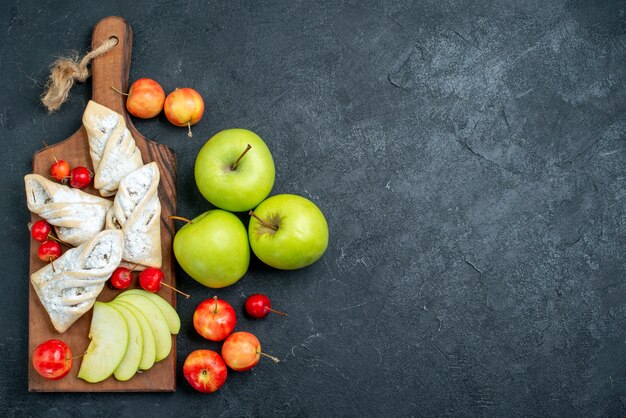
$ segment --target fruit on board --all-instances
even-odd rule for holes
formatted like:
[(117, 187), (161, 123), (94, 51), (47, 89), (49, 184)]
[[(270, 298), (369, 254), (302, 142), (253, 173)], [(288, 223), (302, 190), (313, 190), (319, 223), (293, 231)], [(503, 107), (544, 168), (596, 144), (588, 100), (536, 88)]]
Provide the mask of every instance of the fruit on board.
[(111, 376), (121, 363), (128, 347), (128, 328), (122, 314), (116, 309), (108, 304), (102, 302), (96, 301), (93, 308), (93, 315), (89, 333), (90, 343), (85, 354), (82, 359), (78, 377), (90, 383), (96, 383), (104, 380)]
[(248, 332), (241, 331), (233, 333), (224, 341), (221, 352), (223, 359), (227, 366), (236, 371), (244, 372), (251, 369), (259, 362), (261, 354), (277, 362), (280, 360), (272, 356), (262, 353), (260, 343), (256, 336)]
[(164, 106), (165, 96), (165, 92), (159, 83), (152, 79), (148, 78), (140, 78), (134, 82), (129, 89), (126, 102), (126, 107), (129, 113), (136, 117), (147, 119), (157, 116), (162, 110)]
[(57, 259), (61, 254), (61, 247), (56, 241), (48, 240), (39, 245), (38, 252), (38, 258), (45, 262), (51, 262)]
[(246, 298), (245, 305), (244, 305), (246, 313), (251, 317), (256, 319), (260, 319), (265, 317), (271, 312), (275, 313), (280, 315), (287, 316), (287, 314), (283, 312), (277, 311), (272, 308), (270, 299), (266, 296), (262, 294), (253, 294)]
[(164, 104), (164, 110), (166, 117), (173, 125), (181, 127), (188, 126), (188, 137), (192, 137), (191, 125), (195, 124), (202, 118), (204, 111), (204, 103), (200, 94), (195, 90), (191, 88), (177, 88), (166, 97)]
[(172, 347), (172, 342), (167, 322), (160, 309), (152, 302), (147, 298), (141, 295), (135, 294), (129, 294), (123, 293), (113, 300), (126, 302), (134, 306), (144, 314), (154, 334), (156, 349), (156, 362), (161, 361), (169, 355)]
[(180, 317), (176, 311), (166, 300), (159, 296), (153, 293), (140, 289), (130, 289), (123, 293), (128, 295), (133, 294), (138, 294), (143, 296), (147, 298), (155, 304), (161, 311), (166, 320), (169, 330), (171, 334), (178, 334), (180, 330), (181, 324)]
[(254, 211), (250, 211), (251, 217), (248, 230), (250, 244), (253, 251), (260, 260), (273, 267), (285, 270), (292, 270), (307, 266), (318, 260), (324, 253), (328, 245), (329, 236), (327, 223), (320, 209), (311, 201), (301, 196), (290, 194), (279, 194), (271, 197), (262, 202)]
[(70, 174), (70, 166), (68, 162), (64, 160), (56, 160), (55, 158), (55, 162), (51, 166), (51, 174), (56, 180), (61, 181), (65, 180)]
[(35, 222), (31, 225), (31, 236), (37, 241), (42, 242), (47, 240), (52, 230), (51, 225), (47, 221), (42, 219)]
[(113, 374), (117, 380), (124, 381), (128, 380), (134, 376), (139, 369), (143, 348), (143, 339), (140, 326), (134, 314), (125, 308), (112, 303), (108, 304), (118, 311), (123, 317), (126, 323), (128, 331), (128, 345), (124, 356), (120, 364), (115, 370)]
[(66, 376), (71, 370), (73, 363), (72, 352), (65, 342), (57, 339), (51, 339), (37, 346), (33, 353), (32, 362), (34, 369), (43, 377), (50, 380), (58, 380)]
[(205, 393), (211, 393), (217, 391), (225, 382), (227, 378), (227, 369), (223, 359), (215, 351), (207, 350), (197, 350), (190, 353), (185, 360), (183, 367), (183, 374), (192, 387), (198, 391)]
[(125, 310), (130, 312), (134, 315), (138, 322), (142, 335), (143, 346), (142, 347), (142, 356), (139, 365), (139, 369), (144, 370), (150, 369), (154, 364), (156, 360), (156, 346), (154, 334), (147, 319), (143, 313), (133, 305), (132, 305), (120, 300), (115, 300), (111, 302), (120, 310)]
[(70, 175), (70, 185), (75, 188), (81, 189), (87, 187), (92, 181), (93, 177), (93, 173), (85, 167), (79, 166), (72, 169)]
[(158, 268), (153, 267), (149, 267), (142, 271), (139, 275), (139, 281), (142, 288), (143, 289), (149, 292), (156, 293), (160, 290), (162, 286), (165, 286), (172, 290), (177, 292), (189, 299), (190, 295), (187, 294), (171, 286), (164, 282), (164, 274), (162, 270)]
[(132, 277), (131, 270), (127, 268), (123, 267), (117, 267), (112, 274), (110, 279), (111, 285), (117, 289), (123, 290), (128, 288), (132, 282)]
[(229, 129), (219, 132), (207, 141), (200, 151), (196, 159), (194, 171), (196, 183), (203, 196), (211, 203), (219, 208), (234, 212), (246, 211), (255, 207), (268, 196), (272, 189), (275, 178), (275, 168), (272, 156), (267, 146), (261, 138), (253, 132), (245, 129)]
[(236, 315), (234, 309), (226, 300), (218, 299), (216, 295), (214, 298), (202, 301), (197, 307), (193, 316), (193, 323), (194, 327), (199, 334), (210, 341), (221, 341), (231, 334), (235, 327), (236, 323)]
[[(107, 303), (96, 301), (93, 308), (92, 320), (89, 333), (90, 343), (80, 365), (78, 377), (90, 383), (100, 382), (113, 375), (117, 380), (124, 381), (131, 379), (139, 370), (148, 370), (158, 361), (164, 359), (171, 352), (171, 340), (169, 323), (177, 333), (181, 324), (175, 309), (159, 296), (139, 289), (120, 293), (116, 299)], [(72, 353), (66, 344), (58, 340), (49, 340), (37, 347), (32, 358), (34, 369), (44, 377), (55, 380), (67, 375), (72, 366)]]
[(151, 267), (142, 271), (139, 275), (139, 282), (142, 288), (143, 289), (149, 292), (157, 293), (161, 289), (163, 280), (164, 280), (164, 275), (163, 271), (157, 268)]
[(183, 226), (175, 235), (173, 243), (174, 254), (179, 264), (187, 274), (200, 283), (211, 288), (220, 288), (228, 286), (238, 281), (246, 272), (249, 266), (250, 254), (247, 233), (241, 221), (234, 214), (217, 209), (203, 213)]

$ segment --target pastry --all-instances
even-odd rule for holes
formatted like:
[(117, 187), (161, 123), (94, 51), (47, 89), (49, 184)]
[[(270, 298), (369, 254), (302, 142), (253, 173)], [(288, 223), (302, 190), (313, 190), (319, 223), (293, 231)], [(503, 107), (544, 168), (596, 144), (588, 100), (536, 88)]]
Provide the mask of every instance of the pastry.
[(111, 229), (121, 229), (124, 233), (124, 240), (123, 265), (130, 266), (138, 265), (135, 270), (141, 270), (147, 267), (160, 267), (162, 262), (160, 232), (160, 223), (161, 207), (157, 192), (160, 176), (157, 164), (152, 162), (132, 172), (122, 180), (112, 207), (108, 212), (106, 219), (106, 228)]
[(108, 108), (90, 100), (83, 114), (83, 124), (86, 130), (89, 142), (90, 152), (95, 172), (94, 179), (94, 187), (99, 190), (100, 194), (105, 197), (114, 195), (119, 186), (119, 182), (127, 175), (143, 165), (141, 154), (132, 136), (126, 126), (124, 117)]
[(111, 201), (100, 197), (91, 195), (81, 191), (49, 180), (42, 176), (35, 174), (29, 174), (24, 177), (28, 209), (45, 219), (52, 225), (54, 225), (59, 239), (73, 246), (77, 246), (91, 238), (103, 229), (105, 224), (106, 213), (112, 205)]
[(123, 234), (117, 230), (106, 230), (99, 233), (89, 240), (78, 247), (67, 250), (61, 257), (31, 275), (31, 283), (41, 302), (48, 314), (54, 327), (58, 332), (63, 333), (79, 318), (92, 307), (97, 297), (102, 290), (106, 281), (121, 262), (123, 247), (122, 248)]

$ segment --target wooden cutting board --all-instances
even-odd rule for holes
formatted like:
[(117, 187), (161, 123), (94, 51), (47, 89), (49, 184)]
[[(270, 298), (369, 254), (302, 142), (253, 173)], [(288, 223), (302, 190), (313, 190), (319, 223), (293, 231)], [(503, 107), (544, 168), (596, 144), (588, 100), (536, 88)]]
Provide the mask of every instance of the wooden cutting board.
[[(170, 148), (147, 139), (133, 126), (125, 107), (125, 97), (115, 92), (111, 87), (127, 92), (132, 42), (132, 33), (129, 25), (122, 17), (107, 17), (99, 22), (93, 30), (91, 46), (95, 49), (111, 37), (117, 37), (119, 43), (110, 51), (92, 60), (92, 99), (97, 102), (123, 115), (127, 126), (141, 151), (144, 163), (156, 161), (160, 170), (160, 183), (158, 192), (162, 207), (161, 218), (161, 231), (163, 266), (166, 283), (175, 285), (172, 244), (175, 231), (173, 221), (167, 217), (176, 213), (176, 153)], [(92, 310), (84, 315), (63, 334), (56, 333), (31, 284), (29, 290), (29, 368), (28, 375), (29, 391), (40, 392), (101, 392), (124, 391), (176, 391), (176, 348), (174, 335), (171, 354), (151, 369), (137, 374), (127, 382), (119, 382), (112, 377), (100, 383), (91, 384), (77, 378), (82, 358), (77, 358), (69, 375), (57, 382), (43, 379), (32, 367), (32, 354), (37, 345), (51, 338), (61, 339), (69, 345), (74, 355), (84, 353), (89, 343), (88, 334), (91, 322)], [(68, 161), (72, 167), (81, 165), (93, 170), (93, 166), (89, 155), (88, 138), (85, 130), (82, 126), (77, 132), (65, 140), (37, 152), (33, 158), (33, 172), (48, 177), (54, 157)], [(31, 239), (30, 256), (30, 274), (45, 266), (37, 257), (39, 243)], [(106, 285), (97, 300), (109, 301), (121, 292)], [(175, 307), (176, 297), (174, 292), (164, 287), (158, 293)], [(98, 195), (97, 191), (91, 186), (83, 190), (89, 193)], [(131, 288), (139, 287), (136, 275)], [(40, 218), (32, 215), (33, 222)]]

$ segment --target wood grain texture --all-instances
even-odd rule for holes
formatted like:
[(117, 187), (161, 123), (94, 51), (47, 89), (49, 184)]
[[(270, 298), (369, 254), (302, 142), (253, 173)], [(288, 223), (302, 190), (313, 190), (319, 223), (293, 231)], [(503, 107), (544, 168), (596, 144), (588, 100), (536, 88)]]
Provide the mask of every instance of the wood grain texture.
[[(119, 42), (112, 50), (92, 61), (93, 100), (123, 115), (127, 126), (141, 151), (144, 163), (156, 161), (160, 170), (160, 182), (158, 190), (162, 208), (161, 214), (162, 266), (167, 284), (175, 285), (172, 244), (175, 231), (173, 221), (168, 217), (176, 212), (176, 159), (174, 151), (170, 148), (147, 139), (133, 126), (125, 107), (125, 97), (113, 91), (112, 86), (123, 92), (127, 90), (132, 40), (131, 28), (122, 17), (109, 17), (102, 20), (95, 26), (92, 37), (92, 47), (95, 48), (111, 36), (117, 37)], [(91, 311), (84, 315), (63, 334), (56, 333), (31, 284), (29, 288), (29, 370), (28, 377), (29, 391), (54, 392), (166, 391), (175, 391), (176, 379), (176, 348), (174, 335), (171, 354), (148, 371), (139, 373), (127, 382), (119, 382), (112, 377), (98, 384), (90, 384), (76, 377), (82, 360), (77, 358), (69, 375), (59, 381), (49, 381), (38, 375), (32, 366), (32, 354), (37, 345), (52, 337), (65, 341), (76, 355), (84, 352), (89, 344), (88, 334), (91, 321)], [(65, 140), (37, 152), (33, 158), (33, 172), (49, 177), (49, 169), (55, 158), (67, 160), (72, 167), (83, 165), (93, 170), (92, 162), (89, 156), (88, 140), (85, 129), (81, 127), (77, 132)], [(38, 242), (31, 240), (30, 255), (30, 275), (45, 265), (37, 258)], [(97, 300), (109, 301), (121, 292), (106, 285)], [(159, 294), (175, 307), (177, 294), (163, 286)], [(90, 186), (84, 191), (98, 195), (97, 190)], [(136, 276), (132, 287), (138, 287)], [(32, 221), (40, 219), (33, 213)]]

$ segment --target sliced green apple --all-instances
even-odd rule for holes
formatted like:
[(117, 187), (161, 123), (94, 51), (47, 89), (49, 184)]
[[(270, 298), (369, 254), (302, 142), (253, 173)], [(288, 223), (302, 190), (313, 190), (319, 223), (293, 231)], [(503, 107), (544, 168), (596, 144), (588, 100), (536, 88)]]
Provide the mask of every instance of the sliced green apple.
[(78, 377), (90, 383), (96, 383), (104, 380), (113, 374), (122, 361), (126, 352), (128, 344), (129, 334), (127, 326), (123, 316), (119, 311), (105, 303), (99, 302), (95, 302), (93, 309), (93, 315), (89, 333), (90, 343), (82, 360), (79, 372)]
[(133, 305), (121, 300), (115, 300), (111, 302), (117, 307), (122, 307), (134, 314), (137, 320), (141, 330), (143, 342), (142, 356), (139, 365), (139, 369), (144, 370), (150, 369), (154, 364), (156, 360), (156, 346), (154, 334), (148, 321), (144, 314), (137, 308)]
[(180, 318), (175, 309), (164, 299), (157, 294), (140, 289), (131, 289), (121, 293), (119, 297), (124, 295), (139, 294), (148, 298), (160, 309), (166, 320), (171, 334), (178, 334), (180, 330), (181, 324)]
[(134, 376), (137, 371), (138, 371), (143, 349), (143, 340), (140, 326), (134, 314), (128, 309), (123, 306), (110, 303), (109, 305), (118, 310), (125, 319), (129, 334), (129, 338), (127, 350), (121, 363), (114, 372), (114, 375), (117, 380), (124, 381), (128, 380)]
[(157, 305), (144, 296), (137, 294), (131, 294), (127, 295), (122, 295), (114, 300), (125, 301), (133, 305), (143, 313), (147, 319), (154, 334), (156, 347), (156, 361), (161, 361), (169, 355), (172, 345), (172, 341), (167, 322)]

